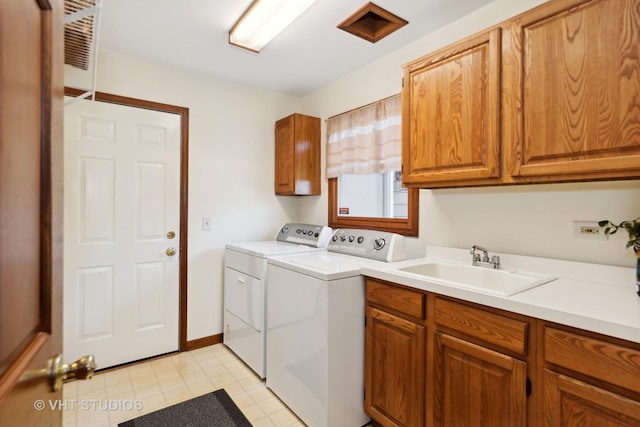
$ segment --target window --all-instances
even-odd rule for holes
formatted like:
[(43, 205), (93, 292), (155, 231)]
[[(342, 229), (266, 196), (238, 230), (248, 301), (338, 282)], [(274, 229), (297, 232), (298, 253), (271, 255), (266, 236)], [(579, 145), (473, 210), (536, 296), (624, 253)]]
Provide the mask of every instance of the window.
[(331, 178), (329, 181), (329, 214), (328, 223), (330, 227), (337, 228), (361, 228), (374, 229), (393, 232), (404, 235), (411, 236), (418, 236), (419, 189), (410, 189), (406, 190), (407, 206), (407, 213), (406, 218), (376, 216), (356, 216), (356, 212), (350, 210), (348, 214), (340, 214), (339, 193), (339, 182), (338, 178)]
[(329, 179), (329, 225), (335, 228), (369, 228), (395, 232), (400, 234), (418, 236), (418, 190), (401, 188), (401, 163), (401, 114), (400, 95), (396, 95), (327, 119), (327, 175)]

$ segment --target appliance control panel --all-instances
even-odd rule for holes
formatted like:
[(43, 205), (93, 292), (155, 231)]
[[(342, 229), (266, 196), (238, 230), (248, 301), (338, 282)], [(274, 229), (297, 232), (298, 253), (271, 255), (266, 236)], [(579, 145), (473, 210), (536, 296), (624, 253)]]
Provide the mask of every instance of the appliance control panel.
[(388, 262), (400, 261), (406, 259), (404, 244), (404, 236), (393, 233), (373, 230), (357, 229), (337, 229), (334, 233), (327, 247), (328, 251), (334, 252)]
[(325, 226), (297, 223), (285, 223), (279, 230), (276, 236), (276, 240), (289, 243), (299, 244), (321, 248), (326, 248), (331, 238), (333, 231), (330, 227)]

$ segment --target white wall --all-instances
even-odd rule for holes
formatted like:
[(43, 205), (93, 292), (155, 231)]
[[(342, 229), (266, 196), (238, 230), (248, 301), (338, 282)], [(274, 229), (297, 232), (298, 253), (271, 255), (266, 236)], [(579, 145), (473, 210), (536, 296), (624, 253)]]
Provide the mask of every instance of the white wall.
[[(324, 119), (342, 112), (400, 92), (402, 64), (510, 17), (542, 2), (538, 0), (497, 0), (484, 8), (301, 99), (251, 87), (118, 53), (102, 50), (99, 58), (97, 91), (186, 107), (190, 109), (189, 161), (188, 340), (222, 333), (222, 288), (225, 243), (230, 242), (271, 239), (279, 225), (288, 221), (303, 221), (320, 224), (327, 223), (327, 181), (323, 171), (322, 195), (310, 197), (276, 197), (273, 190), (274, 162), (274, 122), (294, 111), (322, 117), (324, 139)], [(634, 261), (629, 251), (624, 251), (624, 236), (607, 243), (577, 241), (571, 238), (571, 220), (630, 219), (640, 215), (640, 181), (613, 182), (420, 191), (420, 237), (409, 241), (410, 250), (419, 256), (426, 244), (465, 247), (480, 244), (496, 251), (632, 266)], [(203, 215), (213, 217), (213, 229), (209, 233), (200, 229)], [(321, 159), (324, 165), (324, 143)]]
[[(99, 57), (97, 91), (185, 107), (189, 108), (188, 267), (188, 340), (222, 333), (222, 303), (224, 252), (224, 243), (272, 239), (283, 222), (298, 220), (298, 200), (294, 197), (278, 197), (274, 195), (274, 121), (300, 110), (300, 99), (274, 92), (238, 84), (185, 70), (110, 51), (102, 50)], [(201, 223), (204, 216), (212, 217), (212, 231), (201, 231)]]
[[(573, 239), (571, 221), (610, 219), (616, 222), (640, 216), (640, 181), (619, 181), (611, 182), (556, 184), (420, 191), (420, 237), (408, 241), (412, 255), (421, 255), (426, 244), (460, 247), (464, 248), (479, 244), (493, 251), (628, 266), (636, 265), (632, 252), (624, 249), (625, 234), (617, 235), (608, 242), (597, 242)], [(485, 7), (387, 56), (304, 97), (302, 101), (305, 113), (325, 118), (400, 92), (403, 64), (500, 22), (544, 2), (543, 0), (496, 0)], [(323, 222), (327, 216), (327, 181), (323, 174), (322, 198), (305, 199), (300, 202), (300, 214), (303, 222)], [(322, 151), (323, 163), (326, 154)]]

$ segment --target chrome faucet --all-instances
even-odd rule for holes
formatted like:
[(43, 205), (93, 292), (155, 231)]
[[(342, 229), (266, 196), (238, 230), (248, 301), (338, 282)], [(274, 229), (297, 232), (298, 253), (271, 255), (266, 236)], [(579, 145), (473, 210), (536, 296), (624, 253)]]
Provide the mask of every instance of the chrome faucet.
[[(478, 245), (473, 245), (470, 252), (472, 256), (472, 265), (477, 266), (495, 269), (501, 269), (500, 261), (500, 257), (496, 255), (493, 255), (490, 260), (488, 250)], [(479, 253), (476, 251), (481, 251), (482, 255)]]

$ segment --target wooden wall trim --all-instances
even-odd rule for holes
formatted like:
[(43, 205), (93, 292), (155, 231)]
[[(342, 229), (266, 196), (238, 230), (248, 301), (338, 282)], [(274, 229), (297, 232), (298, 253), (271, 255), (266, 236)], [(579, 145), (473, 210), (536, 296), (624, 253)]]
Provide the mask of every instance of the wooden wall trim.
[(223, 341), (223, 334), (218, 334), (196, 339), (195, 340), (191, 340), (186, 343), (186, 350), (193, 350), (204, 347), (224, 342)]

